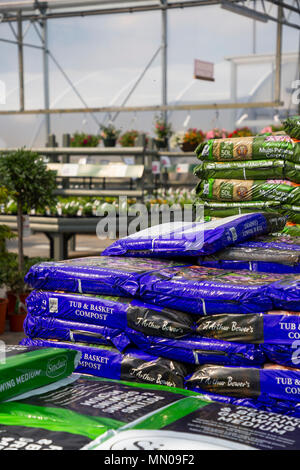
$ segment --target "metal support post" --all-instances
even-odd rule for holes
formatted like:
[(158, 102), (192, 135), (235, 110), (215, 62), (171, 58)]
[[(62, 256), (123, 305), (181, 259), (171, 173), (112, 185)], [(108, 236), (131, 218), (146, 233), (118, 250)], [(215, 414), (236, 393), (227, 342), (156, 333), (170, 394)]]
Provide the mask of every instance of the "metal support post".
[(18, 51), (19, 73), (19, 87), (20, 107), (20, 111), (24, 111), (25, 104), (24, 93), (24, 68), (23, 47), (23, 37), (22, 22), (22, 18), (21, 9), (18, 13), (18, 22), (17, 20), (18, 31), (17, 35), (18, 41)]
[[(167, 0), (161, 0), (162, 6), (163, 6), (161, 16), (162, 14), (162, 41), (161, 45), (162, 55), (162, 106), (167, 105), (167, 49), (168, 45), (167, 40)], [(162, 112), (163, 119), (167, 122), (167, 110)]]
[(282, 35), (284, 14), (282, 5), (278, 5), (278, 21), (277, 26), (276, 49), (276, 64), (275, 77), (274, 102), (280, 102), (281, 92), (281, 81), (282, 59)]
[[(45, 18), (42, 22), (42, 29), (43, 51), (43, 67), (44, 89), (44, 109), (50, 109), (49, 84), (49, 68), (48, 45), (48, 28), (47, 21)], [(48, 138), (51, 132), (50, 114), (45, 114), (45, 131), (46, 143), (48, 140)]]

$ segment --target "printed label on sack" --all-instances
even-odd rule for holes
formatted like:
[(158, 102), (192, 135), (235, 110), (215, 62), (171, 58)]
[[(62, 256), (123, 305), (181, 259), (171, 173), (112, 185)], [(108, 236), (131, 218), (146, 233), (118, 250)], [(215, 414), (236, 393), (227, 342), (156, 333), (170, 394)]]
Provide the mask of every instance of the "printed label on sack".
[(66, 356), (60, 356), (62, 357), (52, 359), (48, 362), (46, 372), (47, 377), (51, 378), (55, 378), (59, 376), (64, 374), (67, 368), (68, 360)]

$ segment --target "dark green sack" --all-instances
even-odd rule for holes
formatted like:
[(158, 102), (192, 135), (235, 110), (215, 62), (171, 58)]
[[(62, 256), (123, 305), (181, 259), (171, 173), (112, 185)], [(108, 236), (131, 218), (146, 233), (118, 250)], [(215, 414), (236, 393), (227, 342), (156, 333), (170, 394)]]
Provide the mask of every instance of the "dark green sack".
[(287, 134), (294, 139), (300, 140), (300, 116), (294, 116), (289, 118), (288, 118), (284, 121), (283, 122), (284, 129)]
[(285, 135), (260, 135), (252, 137), (244, 137), (220, 139), (212, 139), (200, 144), (196, 149), (196, 153), (199, 159), (204, 161), (230, 161), (253, 160), (279, 159), (293, 161), (291, 162), (300, 163), (300, 145), (292, 141), (292, 139)]
[(268, 202), (237, 202), (233, 203), (225, 202), (210, 202), (197, 199), (196, 203), (204, 205), (204, 216), (218, 217), (222, 218), (236, 215), (241, 214), (245, 214), (253, 212), (270, 212), (279, 213), (281, 206), (280, 202), (266, 201)]
[(229, 202), (248, 201), (280, 201), (285, 204), (298, 205), (300, 206), (300, 185), (286, 180), (251, 180), (247, 181), (243, 180), (233, 180), (217, 179), (209, 178), (211, 179), (201, 181), (196, 188), (196, 194), (203, 200), (209, 200)]
[(300, 165), (282, 160), (258, 160), (254, 161), (222, 162), (201, 162), (194, 170), (194, 174), (201, 179), (205, 179), (206, 180), (211, 178), (220, 179), (256, 180), (261, 180), (265, 181), (266, 175), (271, 179), (279, 179), (281, 180), (288, 179), (297, 183), (300, 183)]

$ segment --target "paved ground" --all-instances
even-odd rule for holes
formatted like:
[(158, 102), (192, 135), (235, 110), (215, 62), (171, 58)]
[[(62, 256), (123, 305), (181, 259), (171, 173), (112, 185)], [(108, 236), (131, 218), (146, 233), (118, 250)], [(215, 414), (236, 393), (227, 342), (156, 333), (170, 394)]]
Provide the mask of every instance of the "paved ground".
[[(76, 235), (76, 251), (69, 250), (70, 257), (79, 257), (100, 254), (103, 249), (111, 244), (114, 240), (99, 240), (96, 235)], [(43, 233), (38, 233), (24, 239), (24, 249), (25, 255), (32, 257), (38, 256), (41, 257), (49, 257), (49, 243), (47, 238)], [(13, 333), (9, 331), (9, 325), (7, 321), (5, 334), (0, 335), (0, 340), (4, 341), (7, 344), (18, 344), (24, 336), (25, 337), (24, 333)], [(8, 246), (9, 251), (16, 252), (17, 250), (17, 241), (14, 239), (8, 243), (7, 248)], [(4, 295), (4, 291), (0, 289), (0, 297)]]

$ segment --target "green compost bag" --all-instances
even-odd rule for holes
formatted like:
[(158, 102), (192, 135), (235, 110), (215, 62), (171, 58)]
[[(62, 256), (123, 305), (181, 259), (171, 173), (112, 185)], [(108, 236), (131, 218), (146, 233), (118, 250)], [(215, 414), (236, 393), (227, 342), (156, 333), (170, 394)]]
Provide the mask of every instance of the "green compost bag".
[(300, 224), (296, 224), (288, 222), (282, 231), (282, 233), (286, 234), (290, 236), (300, 237)]
[(245, 214), (253, 212), (267, 212), (282, 213), (281, 206), (280, 202), (276, 201), (257, 202), (251, 202), (246, 201), (242, 202), (224, 202), (204, 201), (197, 198), (195, 204), (199, 204), (204, 206), (204, 215), (213, 217), (222, 218), (236, 215), (241, 214)]
[(300, 116), (294, 116), (288, 118), (284, 121), (283, 122), (284, 129), (287, 134), (292, 138), (295, 139), (300, 140)]
[(231, 179), (246, 180), (266, 180), (266, 175), (271, 179), (287, 179), (296, 183), (300, 183), (300, 165), (282, 160), (256, 160), (254, 161), (215, 162), (202, 162), (194, 168), (194, 174), (201, 179), (206, 180), (212, 178), (233, 180)]
[[(238, 406), (226, 403), (225, 404), (206, 401), (204, 396), (200, 395), (196, 397), (187, 397), (174, 404), (172, 404), (114, 432), (110, 432), (96, 440), (88, 447), (92, 450), (145, 450), (150, 451), (177, 450), (225, 450), (229, 449), (240, 450), (300, 450), (300, 419), (281, 414)], [(153, 461), (160, 458), (153, 454)]]
[(281, 213), (284, 215), (286, 215), (289, 221), (294, 223), (296, 224), (300, 224), (300, 205), (287, 205), (283, 204), (281, 209), (280, 212)]
[(198, 393), (181, 389), (100, 379), (93, 377), (74, 375), (59, 384), (54, 384), (16, 398), (16, 400), (0, 404), (0, 450), (79, 450), (109, 430), (115, 430), (145, 416), (169, 405), (181, 402), (187, 396), (194, 396)]
[(5, 346), (1, 348), (0, 343), (0, 401), (3, 401), (26, 392), (60, 380), (70, 375), (78, 365), (81, 354), (76, 351), (67, 349), (47, 348), (26, 347), (18, 345), (14, 346)]
[(196, 188), (196, 194), (203, 200), (211, 201), (210, 200), (226, 202), (253, 201), (279, 201), (285, 204), (300, 205), (300, 184), (295, 183), (287, 180), (236, 180), (216, 179), (210, 178), (210, 179), (200, 181)]
[[(199, 145), (196, 150), (196, 154), (200, 160), (213, 161), (230, 161), (253, 160), (278, 159), (291, 161), (296, 163), (300, 163), (300, 145), (296, 143), (287, 135), (260, 135), (251, 137), (240, 137), (220, 139), (211, 139)], [(300, 117), (298, 117), (299, 125), (300, 127)], [(300, 131), (298, 137), (300, 140)]]

